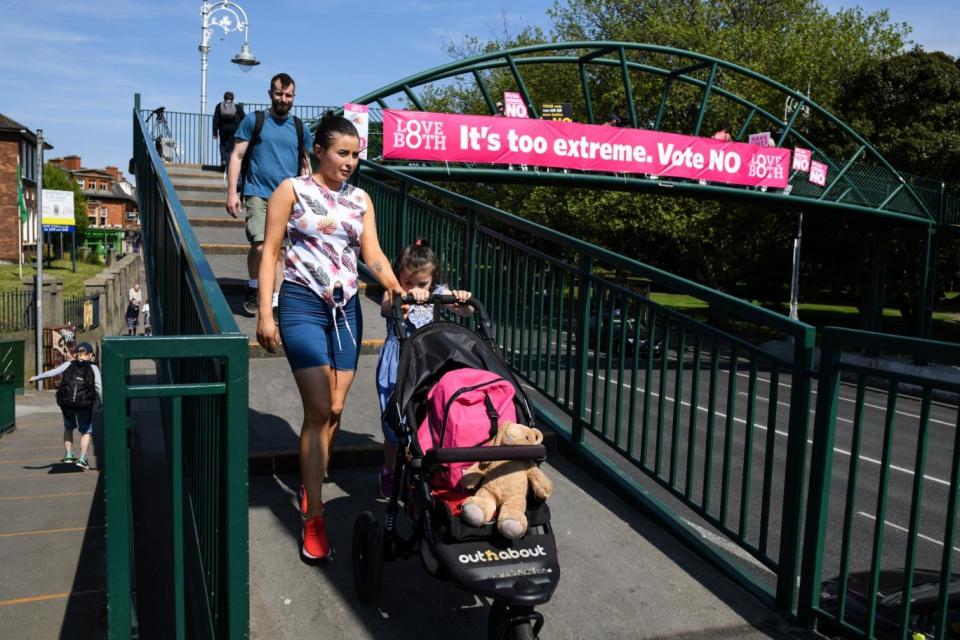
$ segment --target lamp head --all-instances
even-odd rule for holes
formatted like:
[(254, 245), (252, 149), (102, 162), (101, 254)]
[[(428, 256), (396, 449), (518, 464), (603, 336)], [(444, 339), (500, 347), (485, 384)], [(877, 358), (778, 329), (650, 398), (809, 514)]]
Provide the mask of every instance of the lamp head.
[(252, 68), (252, 67), (260, 64), (260, 62), (250, 51), (249, 45), (244, 44), (240, 52), (236, 54), (231, 61), (239, 66), (243, 72), (249, 72)]

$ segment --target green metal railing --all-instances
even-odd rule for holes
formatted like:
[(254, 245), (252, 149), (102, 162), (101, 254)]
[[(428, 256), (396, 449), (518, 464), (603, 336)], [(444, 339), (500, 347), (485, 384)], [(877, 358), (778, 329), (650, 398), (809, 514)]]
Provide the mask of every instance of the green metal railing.
[(9, 340), (0, 342), (0, 435), (15, 428), (16, 419), (15, 410), (15, 394), (23, 393), (24, 379), (24, 340)]
[[(799, 561), (801, 514), (794, 506), (802, 502), (814, 331), (812, 327), (380, 166), (364, 162), (357, 184), (369, 192), (378, 213), (378, 232), (387, 255), (394, 255), (415, 236), (427, 235), (450, 283), (473, 291), (491, 310), (497, 340), (510, 364), (568, 418), (553, 421), (585, 461), (598, 468), (673, 531), (730, 572), (756, 594), (790, 610), (795, 599)], [(677, 500), (776, 574), (776, 586), (767, 585), (727, 561), (678, 517), (641, 487), (639, 477), (650, 478)], [(708, 303), (715, 314), (728, 316), (725, 330), (661, 306), (623, 282), (632, 278), (645, 278), (657, 289), (688, 295)], [(745, 325), (765, 338), (780, 337), (789, 347), (783, 354), (767, 350), (738, 328)], [(786, 467), (774, 459), (786, 449)]]
[[(212, 137), (212, 113), (201, 115), (197, 113), (170, 111), (164, 111), (166, 121), (165, 125), (156, 121), (156, 116), (151, 118), (152, 109), (143, 109), (139, 112), (145, 122), (149, 138), (153, 145), (159, 137), (170, 137), (174, 142), (174, 163), (187, 164), (199, 164), (201, 160), (201, 148), (204, 163), (214, 165), (219, 163), (219, 140)], [(307, 123), (320, 118), (327, 110), (338, 111), (343, 106), (307, 105), (294, 105), (291, 111)], [(245, 113), (269, 109), (271, 105), (264, 103), (242, 103)], [(371, 121), (381, 122), (381, 109), (374, 107), (370, 111)]]
[(0, 375), (12, 375), (15, 390), (17, 394), (22, 394), (24, 390), (25, 374), (24, 368), (25, 366), (25, 341), (21, 339), (15, 340), (5, 339), (0, 341)]
[[(931, 633), (936, 638), (952, 637), (953, 575), (960, 482), (960, 422), (955, 399), (960, 391), (958, 380), (920, 367), (907, 370), (851, 357), (863, 352), (893, 354), (954, 367), (960, 365), (960, 345), (828, 327), (823, 333), (821, 367), (811, 459), (811, 475), (799, 610), (800, 619), (825, 621), (859, 638), (878, 638), (881, 607), (895, 616), (882, 624), (898, 626), (898, 637), (914, 637), (907, 632)], [(841, 379), (856, 391), (851, 424), (841, 440), (838, 425)], [(955, 398), (947, 407), (950, 421), (931, 418), (936, 395), (945, 392)], [(919, 563), (931, 561), (936, 580), (914, 585)], [(910, 514), (906, 528), (886, 520), (896, 500), (900, 513)], [(918, 412), (899, 410), (905, 390), (920, 402)], [(897, 585), (885, 584), (880, 595), (881, 572), (903, 572)], [(825, 571), (836, 571), (835, 587), (824, 590), (821, 582)], [(911, 610), (911, 600), (934, 602), (935, 606), (923, 605), (923, 613)], [(832, 545), (840, 559), (826, 568), (825, 558)], [(888, 537), (898, 532), (907, 536), (904, 545), (893, 544)], [(868, 438), (876, 435), (880, 451), (867, 452)], [(940, 549), (933, 554), (917, 554), (920, 543)], [(868, 559), (856, 562), (855, 548), (868, 549)], [(829, 543), (827, 530), (842, 531), (840, 541)], [(949, 470), (946, 480), (935, 477), (935, 465)], [(866, 459), (878, 465), (877, 475), (868, 474)], [(853, 590), (853, 572), (859, 572), (862, 584)], [(834, 486), (846, 496), (838, 501)], [(894, 472), (909, 479), (894, 479)]]
[[(155, 337), (106, 337), (102, 349), (105, 395), (105, 424), (107, 544), (108, 632), (114, 638), (131, 638), (136, 603), (131, 551), (132, 546), (129, 437), (131, 433), (130, 400), (159, 399), (162, 423), (151, 427), (164, 429), (172, 516), (169, 529), (173, 553), (172, 577), (174, 610), (170, 612), (175, 638), (247, 638), (249, 612), (247, 496), (248, 435), (247, 424), (248, 387), (248, 340), (238, 329), (168, 177), (136, 103), (133, 116), (135, 169), (144, 240), (144, 256)], [(139, 385), (129, 379), (131, 361), (154, 360), (157, 383)]]
[[(108, 430), (104, 440), (107, 464), (105, 476), (107, 535), (108, 630), (111, 638), (129, 638), (134, 613), (132, 561), (132, 530), (129, 402), (136, 399), (161, 398), (165, 407), (163, 423), (166, 438), (172, 520), (166, 524), (172, 544), (172, 628), (176, 637), (241, 638), (248, 636), (247, 482), (247, 434), (244, 428), (247, 418), (247, 340), (242, 336), (176, 336), (130, 339), (110, 336), (103, 341), (101, 354), (104, 373), (104, 420)], [(176, 382), (156, 384), (132, 384), (127, 380), (132, 360), (157, 360), (159, 370), (175, 371)]]

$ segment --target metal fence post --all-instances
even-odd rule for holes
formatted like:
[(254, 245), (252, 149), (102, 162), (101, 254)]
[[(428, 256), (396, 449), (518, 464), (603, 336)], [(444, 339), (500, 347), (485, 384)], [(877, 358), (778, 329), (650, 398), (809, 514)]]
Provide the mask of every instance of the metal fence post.
[(465, 245), (464, 250), (466, 275), (468, 280), (468, 291), (477, 291), (477, 287), (478, 277), (476, 272), (477, 254), (477, 236), (478, 214), (477, 209), (469, 208), (467, 215), (467, 223), (465, 227)]
[(104, 442), (105, 471), (104, 475), (106, 526), (106, 575), (108, 591), (108, 638), (129, 638), (131, 629), (131, 608), (132, 579), (130, 568), (132, 564), (131, 485), (128, 439), (127, 399), (126, 395), (127, 361), (113, 343), (114, 338), (107, 338), (102, 342), (101, 359), (104, 372), (111, 372), (104, 380), (104, 404), (103, 408), (105, 429)]
[(818, 603), (821, 577), (821, 559), (824, 544), (829, 504), (829, 491), (832, 468), (834, 433), (838, 391), (840, 379), (838, 367), (842, 351), (831, 339), (828, 328), (823, 339), (819, 375), (818, 393), (812, 442), (810, 484), (807, 503), (803, 552), (797, 612), (798, 620), (804, 625), (812, 625), (812, 608)]
[(588, 256), (581, 256), (579, 296), (580, 311), (577, 317), (575, 349), (577, 366), (574, 375), (574, 408), (571, 434), (574, 444), (582, 444), (584, 437), (584, 429), (586, 425), (586, 404), (587, 382), (586, 378), (589, 364), (589, 349), (588, 344), (590, 301), (592, 278), (593, 259)]
[(779, 556), (776, 593), (776, 604), (782, 611), (791, 611), (796, 597), (800, 552), (805, 471), (804, 464), (809, 415), (810, 391), (815, 339), (815, 329), (807, 326), (795, 335), (792, 371), (789, 426), (788, 431), (787, 456), (785, 464), (780, 551)]

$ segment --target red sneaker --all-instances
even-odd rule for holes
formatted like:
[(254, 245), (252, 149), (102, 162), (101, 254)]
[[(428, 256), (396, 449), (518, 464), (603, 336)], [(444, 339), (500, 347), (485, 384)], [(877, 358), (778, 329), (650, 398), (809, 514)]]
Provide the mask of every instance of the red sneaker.
[(304, 524), (302, 534), (302, 553), (307, 559), (314, 560), (322, 559), (328, 556), (330, 551), (327, 533), (323, 516), (316, 516), (307, 520)]

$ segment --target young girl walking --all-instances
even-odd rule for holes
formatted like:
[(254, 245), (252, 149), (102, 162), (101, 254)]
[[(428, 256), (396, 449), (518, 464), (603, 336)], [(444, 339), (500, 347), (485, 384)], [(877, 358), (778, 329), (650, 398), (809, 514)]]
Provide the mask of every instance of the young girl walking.
[[(436, 255), (424, 239), (420, 238), (400, 252), (392, 266), (401, 287), (406, 293), (412, 295), (417, 302), (424, 302), (433, 294), (455, 296), (460, 303), (464, 303), (472, 297), (469, 291), (451, 290), (445, 285), (436, 283), (439, 276), (439, 265)], [(386, 338), (380, 353), (377, 369), (377, 385), (382, 415), (395, 388), (399, 363), (400, 345), (394, 329), (394, 321), (392, 317), (392, 303), (386, 292), (381, 305), (381, 313), (386, 319)], [(394, 463), (399, 441), (392, 428), (382, 421), (382, 429), (384, 437), (384, 463), (379, 475), (381, 497), (389, 498), (394, 480)], [(433, 321), (433, 308), (426, 305), (404, 305), (405, 334), (409, 336), (416, 329)], [(466, 305), (452, 306), (453, 312), (465, 317), (473, 314), (473, 308)]]

